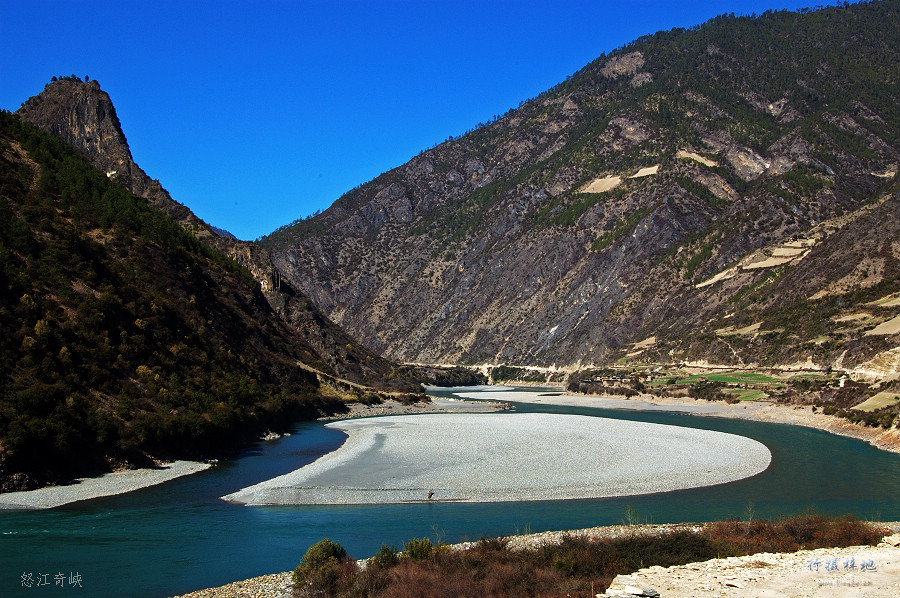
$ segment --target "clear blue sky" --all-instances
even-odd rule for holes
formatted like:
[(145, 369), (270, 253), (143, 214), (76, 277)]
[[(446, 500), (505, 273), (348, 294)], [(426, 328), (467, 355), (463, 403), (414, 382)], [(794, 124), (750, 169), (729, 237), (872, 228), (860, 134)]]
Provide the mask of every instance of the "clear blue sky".
[(25, 99), (40, 92), (54, 74), (95, 78), (112, 97), (136, 162), (200, 217), (247, 240), (331, 205), (341, 194), (410, 159), (420, 151), (502, 113), (565, 79), (596, 57), (647, 33), (699, 24), (720, 13), (750, 14), (772, 9), (795, 9), (821, 3), (790, 0), (673, 1), (468, 0), (348, 1), (337, 0), (255, 1), (65, 0), (0, 0), (0, 107), (15, 111)]

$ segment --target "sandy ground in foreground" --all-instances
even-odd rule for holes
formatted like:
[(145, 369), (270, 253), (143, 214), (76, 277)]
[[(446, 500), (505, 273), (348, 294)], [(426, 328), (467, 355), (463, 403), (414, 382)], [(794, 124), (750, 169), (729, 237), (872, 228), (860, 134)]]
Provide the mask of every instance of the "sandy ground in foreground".
[[(847, 598), (851, 597), (894, 598), (900, 595), (900, 550), (896, 545), (883, 542), (876, 547), (866, 546), (842, 548), (803, 550), (793, 553), (764, 553), (740, 557), (732, 557), (666, 568), (657, 566), (642, 569), (632, 574), (617, 576), (610, 587), (603, 596), (633, 596), (635, 589), (652, 588), (665, 598), (692, 598), (698, 596), (714, 596), (726, 598), (783, 598), (794, 597), (815, 598)], [(900, 538), (895, 536), (886, 540), (900, 543)]]

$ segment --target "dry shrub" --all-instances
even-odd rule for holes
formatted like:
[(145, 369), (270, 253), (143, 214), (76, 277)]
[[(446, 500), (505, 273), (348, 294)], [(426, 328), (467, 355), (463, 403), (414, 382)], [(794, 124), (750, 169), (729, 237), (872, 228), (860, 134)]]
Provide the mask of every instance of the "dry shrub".
[(438, 592), (444, 582), (444, 575), (440, 569), (435, 563), (428, 561), (413, 561), (404, 559), (389, 571), (390, 582), (380, 595), (386, 598), (425, 598), (431, 596), (440, 596)]
[(408, 541), (404, 547), (403, 556), (406, 558), (416, 561), (426, 560), (432, 555), (434, 548), (429, 538), (418, 539), (417, 537)]
[(827, 548), (877, 544), (885, 533), (884, 529), (879, 528), (850, 515), (834, 518), (819, 514), (806, 514), (776, 521), (761, 520), (742, 522), (734, 520), (707, 524), (702, 533), (725, 555), (737, 556), (765, 552), (794, 552), (801, 549)]
[[(456, 598), (460, 596), (476, 596), (490, 598), (499, 598), (507, 596), (556, 596), (567, 583), (565, 576), (551, 568), (536, 566), (529, 559), (527, 554), (508, 551), (503, 541), (487, 541), (467, 551), (434, 551), (427, 560), (403, 560), (390, 570), (391, 585), (377, 596), (385, 598)], [(573, 585), (569, 579), (568, 585), (576, 588), (579, 584)]]
[(793, 552), (801, 548), (796, 538), (770, 521), (760, 520), (749, 522), (742, 522), (734, 520), (709, 524), (701, 532), (717, 550), (718, 556), (737, 556), (765, 552)]
[(369, 561), (368, 568), (384, 569), (388, 569), (398, 564), (399, 560), (398, 550), (394, 547), (389, 547), (383, 543), (380, 549)]
[(759, 520), (744, 522), (735, 520), (708, 524), (698, 533), (680, 530), (660, 535), (634, 535), (618, 538), (596, 540), (567, 536), (558, 544), (549, 544), (534, 550), (510, 551), (503, 539), (482, 540), (469, 550), (432, 550), (429, 542), (417, 540), (411, 544), (421, 558), (396, 558), (393, 550), (383, 547), (379, 558), (361, 572), (352, 561), (334, 563), (316, 572), (317, 577), (308, 585), (309, 593), (300, 595), (394, 598), (455, 598), (469, 596), (492, 598), (532, 596), (586, 596), (605, 591), (615, 576), (653, 565), (670, 566), (705, 560), (716, 557), (737, 556), (761, 552), (794, 551), (800, 548), (818, 548), (877, 544), (886, 531), (852, 517), (831, 518), (823, 515), (809, 514), (776, 521)]
[(797, 538), (802, 547), (807, 549), (869, 545), (876, 545), (889, 530), (874, 526), (851, 515), (835, 518), (830, 518), (824, 515), (810, 514), (785, 520), (784, 524)]
[(361, 578), (359, 566), (351, 559), (338, 562), (331, 562), (317, 568), (308, 570), (301, 575), (294, 575), (293, 595), (298, 598), (323, 598), (350, 596), (365, 596), (367, 593), (359, 593), (359, 587), (365, 581)]

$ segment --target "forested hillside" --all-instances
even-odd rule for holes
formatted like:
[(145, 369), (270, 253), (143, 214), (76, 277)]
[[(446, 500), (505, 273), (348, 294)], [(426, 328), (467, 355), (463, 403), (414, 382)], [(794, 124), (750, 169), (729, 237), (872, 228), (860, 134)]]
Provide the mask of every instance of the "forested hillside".
[(152, 459), (221, 457), (268, 430), (284, 430), (297, 419), (341, 408), (339, 404), (319, 397), (317, 377), (298, 366), (298, 362), (332, 373), (296, 330), (274, 314), (249, 272), (92, 167), (68, 146), (4, 111), (0, 116), (0, 325), (4, 333), (0, 341), (0, 490), (23, 489), (124, 465), (148, 465)]

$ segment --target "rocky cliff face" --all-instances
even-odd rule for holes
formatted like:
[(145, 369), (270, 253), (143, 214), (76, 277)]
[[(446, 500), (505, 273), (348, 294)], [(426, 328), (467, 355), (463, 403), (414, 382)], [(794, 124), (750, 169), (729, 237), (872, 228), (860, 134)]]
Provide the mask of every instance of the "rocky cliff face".
[[(694, 30), (655, 34), (599, 59), (552, 90), (460, 138), (446, 142), (349, 193), (317, 217), (284, 227), (263, 241), (278, 268), (330, 317), (372, 348), (398, 360), (431, 363), (599, 364), (614, 361), (701, 359), (720, 363), (769, 364), (808, 360), (819, 365), (857, 365), (896, 344), (897, 336), (864, 334), (873, 326), (894, 316), (893, 308), (874, 303), (900, 290), (900, 246), (891, 241), (900, 159), (900, 115), (896, 108), (900, 42), (892, 32), (900, 23), (900, 7), (892, 1), (804, 13), (768, 13), (757, 19), (722, 17)], [(868, 328), (848, 326), (843, 318), (865, 312)]]
[(44, 91), (26, 101), (15, 114), (72, 145), (96, 167), (121, 183), (134, 194), (145, 199), (210, 246), (231, 258), (251, 272), (272, 308), (281, 316), (299, 330), (305, 342), (319, 353), (318, 358), (333, 369), (330, 373), (357, 383), (382, 385), (394, 367), (390, 362), (361, 345), (327, 318), (291, 283), (283, 278), (267, 250), (251, 242), (240, 241), (229, 235), (220, 235), (208, 224), (197, 217), (186, 207), (175, 201), (157, 180), (152, 179), (135, 163), (109, 95), (101, 89), (97, 81), (84, 82), (73, 78), (64, 78), (47, 85)]
[(16, 114), (73, 146), (95, 166), (106, 173), (108, 177), (117, 179), (132, 192), (168, 214), (172, 218), (184, 226), (191, 227), (197, 235), (205, 238), (213, 234), (210, 228), (184, 206), (174, 201), (158, 180), (151, 179), (134, 161), (113, 104), (108, 94), (101, 89), (97, 81), (84, 82), (73, 78), (64, 78), (48, 84), (42, 93), (27, 100)]

